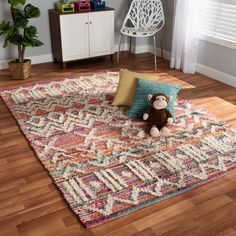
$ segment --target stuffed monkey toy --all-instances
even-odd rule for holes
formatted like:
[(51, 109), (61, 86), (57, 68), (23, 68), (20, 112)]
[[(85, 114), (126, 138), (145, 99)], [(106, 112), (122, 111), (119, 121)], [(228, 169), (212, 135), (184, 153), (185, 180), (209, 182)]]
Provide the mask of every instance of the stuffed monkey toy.
[(148, 98), (152, 105), (152, 108), (147, 111), (143, 114), (143, 120), (148, 121), (150, 128), (150, 135), (154, 137), (163, 136), (168, 136), (170, 135), (170, 131), (166, 126), (173, 123), (173, 119), (171, 114), (167, 108), (166, 108), (171, 98), (165, 95), (166, 94), (162, 94), (158, 93), (160, 94), (153, 94), (155, 95), (150, 94), (149, 93)]

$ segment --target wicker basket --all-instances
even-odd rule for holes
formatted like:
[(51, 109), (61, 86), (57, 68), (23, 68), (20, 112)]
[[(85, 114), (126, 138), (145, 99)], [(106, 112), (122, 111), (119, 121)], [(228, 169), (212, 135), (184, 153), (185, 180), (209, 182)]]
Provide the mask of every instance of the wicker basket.
[(27, 79), (31, 77), (31, 60), (24, 60), (24, 62), (22, 63), (18, 63), (15, 61), (13, 61), (9, 62), (9, 67), (12, 77), (12, 79), (18, 80), (22, 80)]

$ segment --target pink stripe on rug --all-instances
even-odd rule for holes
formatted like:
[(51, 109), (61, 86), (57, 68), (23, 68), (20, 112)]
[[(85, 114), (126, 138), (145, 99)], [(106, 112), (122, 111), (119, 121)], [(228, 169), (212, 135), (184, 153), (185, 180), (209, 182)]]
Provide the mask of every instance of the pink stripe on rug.
[(236, 130), (224, 122), (210, 115), (202, 109), (192, 105), (187, 101), (181, 100), (174, 106), (177, 115), (175, 124), (171, 127), (172, 135), (166, 140), (162, 138), (152, 138), (146, 131), (146, 123), (139, 119), (128, 119), (126, 108), (120, 108), (110, 105), (119, 79), (117, 72), (108, 72), (93, 75), (89, 75), (37, 84), (28, 85), (7, 89), (1, 92), (1, 96), (18, 122), (23, 132), (29, 141), (36, 154), (51, 176), (73, 211), (85, 226), (90, 228), (117, 218), (172, 196), (205, 184), (233, 171), (236, 169)]

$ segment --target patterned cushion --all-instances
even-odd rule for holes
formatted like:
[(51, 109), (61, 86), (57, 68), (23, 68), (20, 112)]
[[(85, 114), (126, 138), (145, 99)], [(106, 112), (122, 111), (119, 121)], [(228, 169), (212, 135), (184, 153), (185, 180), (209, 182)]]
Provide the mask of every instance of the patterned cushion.
[(133, 98), (135, 94), (136, 86), (138, 78), (143, 78), (141, 79), (152, 81), (156, 81), (156, 83), (159, 79), (159, 76), (154, 74), (146, 73), (137, 73), (126, 69), (120, 71), (120, 77), (118, 87), (112, 105), (121, 106), (131, 106), (132, 104)]
[(176, 98), (177, 94), (180, 90), (181, 89), (178, 85), (165, 83), (161, 82), (153, 82), (145, 80), (139, 79), (138, 80), (136, 91), (133, 102), (133, 104), (128, 113), (129, 118), (130, 117), (142, 117), (144, 112), (151, 106), (150, 102), (148, 99), (148, 94), (152, 94), (161, 93), (172, 97), (167, 107), (168, 109), (171, 113), (174, 118), (175, 116), (174, 105)]

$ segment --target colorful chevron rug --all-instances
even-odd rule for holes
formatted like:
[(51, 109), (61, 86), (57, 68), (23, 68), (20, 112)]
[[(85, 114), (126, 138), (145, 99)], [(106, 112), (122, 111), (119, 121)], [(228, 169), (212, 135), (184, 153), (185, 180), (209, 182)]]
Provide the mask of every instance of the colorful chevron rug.
[(171, 127), (173, 135), (166, 140), (162, 138), (152, 138), (146, 131), (146, 123), (141, 120), (127, 118), (125, 109), (111, 106), (111, 102), (118, 83), (118, 74), (109, 72), (92, 76), (85, 76), (46, 83), (20, 87), (2, 91), (1, 95), (15, 117), (38, 157), (50, 174), (72, 209), (86, 227), (90, 228), (117, 218), (144, 207), (206, 183), (222, 176), (236, 169), (236, 130), (223, 122), (207, 114), (203, 109), (192, 106), (188, 101), (179, 100), (175, 107), (177, 115), (176, 123)]

